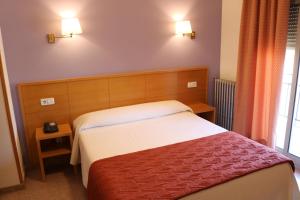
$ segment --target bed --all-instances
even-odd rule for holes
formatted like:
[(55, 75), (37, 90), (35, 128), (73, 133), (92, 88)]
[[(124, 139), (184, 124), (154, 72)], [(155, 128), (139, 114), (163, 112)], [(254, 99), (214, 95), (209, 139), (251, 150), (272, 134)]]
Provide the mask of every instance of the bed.
[[(75, 165), (81, 162), (83, 186), (88, 187), (89, 168), (97, 161), (124, 155), (145, 150), (159, 148), (170, 145), (221, 134), (228, 131), (220, 127), (195, 115), (189, 107), (177, 101), (163, 101), (109, 109), (85, 114), (77, 118), (74, 122), (75, 135), (71, 158), (71, 164)], [(300, 198), (298, 188), (291, 165), (287, 162), (254, 172), (209, 188), (192, 193), (181, 198), (182, 199), (218, 199), (269, 200), (295, 200)]]

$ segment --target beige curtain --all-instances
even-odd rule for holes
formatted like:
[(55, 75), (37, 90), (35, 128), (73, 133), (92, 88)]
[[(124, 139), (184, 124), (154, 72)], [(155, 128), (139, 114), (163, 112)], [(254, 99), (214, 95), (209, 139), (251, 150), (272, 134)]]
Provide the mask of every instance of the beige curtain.
[(234, 123), (234, 131), (238, 132), (248, 137), (273, 147), (275, 125), (279, 96), (283, 67), (287, 36), (289, 9), (290, 0), (244, 0), (243, 4), (241, 24), (238, 61), (237, 82), (237, 90), (235, 98)]

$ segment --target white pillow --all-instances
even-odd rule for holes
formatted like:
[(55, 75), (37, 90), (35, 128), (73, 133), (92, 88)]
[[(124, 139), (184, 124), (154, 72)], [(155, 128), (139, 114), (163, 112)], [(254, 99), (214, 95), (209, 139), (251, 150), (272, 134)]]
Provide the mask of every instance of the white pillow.
[(129, 106), (119, 107), (92, 112), (80, 116), (74, 120), (74, 128), (81, 131), (92, 128), (99, 127), (114, 125), (123, 123), (127, 123), (142, 120), (160, 117), (177, 113), (187, 111), (193, 111), (189, 107), (176, 100), (171, 100), (167, 101), (163, 101), (147, 103), (133, 105)]

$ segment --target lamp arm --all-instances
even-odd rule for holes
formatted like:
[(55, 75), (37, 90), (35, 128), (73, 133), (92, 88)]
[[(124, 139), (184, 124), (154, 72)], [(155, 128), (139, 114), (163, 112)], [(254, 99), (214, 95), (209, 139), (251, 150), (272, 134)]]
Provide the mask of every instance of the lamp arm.
[(70, 35), (64, 35), (54, 36), (57, 38), (72, 38), (74, 34), (72, 33), (68, 34)]
[(58, 38), (72, 38), (74, 34), (72, 33), (69, 34), (71, 35), (61, 35), (57, 36), (53, 33), (49, 33), (51, 34), (47, 34), (47, 37), (48, 43), (52, 43), (51, 44), (55, 43), (57, 37)]

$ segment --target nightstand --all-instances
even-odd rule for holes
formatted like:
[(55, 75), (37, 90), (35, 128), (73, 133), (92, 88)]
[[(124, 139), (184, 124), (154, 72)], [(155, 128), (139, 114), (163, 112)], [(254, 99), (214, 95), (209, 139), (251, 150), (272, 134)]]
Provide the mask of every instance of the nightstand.
[(53, 157), (58, 156), (71, 154), (73, 141), (72, 130), (69, 124), (62, 124), (58, 125), (58, 132), (50, 133), (44, 133), (43, 128), (37, 128), (36, 131), (36, 141), (39, 159), (41, 175), (42, 176), (42, 180), (45, 180), (45, 176), (44, 159)]
[(193, 109), (194, 113), (203, 118), (209, 120), (207, 121), (212, 121), (210, 122), (215, 123), (215, 108), (207, 104), (203, 103), (199, 103), (201, 102), (197, 103), (194, 103), (187, 105)]

